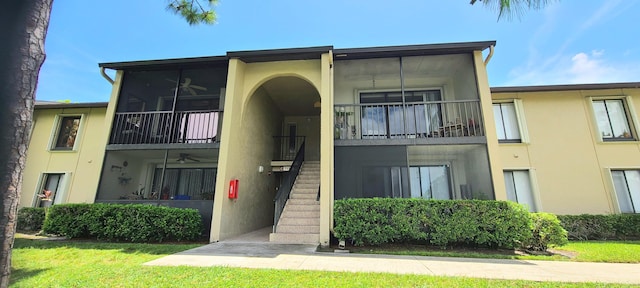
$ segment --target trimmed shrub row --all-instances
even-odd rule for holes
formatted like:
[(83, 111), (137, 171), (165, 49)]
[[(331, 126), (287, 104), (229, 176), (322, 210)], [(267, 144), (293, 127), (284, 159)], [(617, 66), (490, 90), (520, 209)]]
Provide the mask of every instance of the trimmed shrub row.
[(640, 239), (640, 214), (624, 214), (594, 215), (585, 214), (581, 215), (558, 215), (562, 226), (567, 230), (569, 239), (574, 240), (619, 240)]
[[(524, 207), (516, 203), (504, 201), (470, 200), (440, 200), (381, 198), (349, 199), (335, 201), (334, 212), (334, 235), (339, 239), (352, 241), (354, 245), (376, 245), (386, 243), (424, 243), (441, 247), (458, 246), (505, 248), (511, 249), (524, 246), (539, 247), (546, 247), (548, 236), (532, 239), (532, 222), (530, 214)], [(558, 223), (547, 219), (553, 218), (552, 214), (540, 216), (539, 231), (559, 231), (561, 227), (547, 227)]]
[(135, 242), (151, 242), (197, 240), (202, 231), (202, 221), (197, 209), (183, 209), (158, 206), (144, 205), (92, 204), (63, 204), (53, 206), (48, 210), (48, 214), (44, 222), (43, 229), (45, 233), (60, 235), (70, 238), (95, 238), (101, 240)]
[(24, 207), (19, 209), (18, 213), (17, 224), (17, 230), (22, 231), (41, 231), (43, 223), (45, 219), (45, 212), (44, 208), (38, 208)]

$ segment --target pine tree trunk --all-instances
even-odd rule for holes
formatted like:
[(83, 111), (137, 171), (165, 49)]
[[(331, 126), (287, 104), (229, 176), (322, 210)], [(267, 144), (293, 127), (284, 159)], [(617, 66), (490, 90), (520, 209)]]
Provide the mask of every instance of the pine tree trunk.
[(11, 251), (13, 244), (17, 219), (17, 210), (21, 188), (22, 177), (30, 135), (35, 94), (39, 71), (45, 58), (44, 45), (53, 0), (4, 0), (0, 14), (0, 67), (0, 190), (2, 201), (0, 208), (0, 240), (2, 247), (0, 254), (0, 288), (8, 287), (11, 268)]

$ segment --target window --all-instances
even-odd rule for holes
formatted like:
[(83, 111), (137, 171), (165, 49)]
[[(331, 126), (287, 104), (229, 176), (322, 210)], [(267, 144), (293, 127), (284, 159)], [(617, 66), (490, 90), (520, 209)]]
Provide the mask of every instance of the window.
[(36, 191), (36, 196), (35, 207), (49, 207), (54, 203), (58, 203), (63, 200), (59, 195), (62, 189), (62, 181), (65, 174), (57, 173), (52, 173), (50, 174), (43, 174), (43, 179), (41, 189), (38, 191)]
[(507, 103), (494, 103), (493, 106), (495, 121), (497, 132), (499, 142), (521, 142), (521, 137), (516, 110), (515, 102), (511, 102)]
[(53, 147), (53, 149), (58, 150), (72, 150), (75, 144), (80, 124), (81, 116), (77, 115), (78, 116), (68, 116), (60, 117), (59, 124), (55, 140)]
[(617, 170), (612, 172), (613, 181), (619, 207), (621, 213), (640, 213), (640, 170)]
[(595, 114), (597, 125), (601, 136), (604, 141), (633, 140), (633, 136), (630, 129), (629, 120), (623, 99), (604, 99), (600, 100), (593, 100), (593, 107)]
[(439, 165), (437, 166), (428, 166), (410, 167), (411, 193), (411, 198), (439, 199), (444, 200), (451, 199), (449, 184), (449, 170), (447, 165)]
[(523, 170), (519, 171), (504, 171), (505, 185), (506, 186), (507, 198), (510, 201), (516, 202), (528, 206), (529, 210), (533, 212), (537, 211), (537, 207), (533, 196), (533, 192), (531, 187), (531, 183), (529, 175), (529, 171)]

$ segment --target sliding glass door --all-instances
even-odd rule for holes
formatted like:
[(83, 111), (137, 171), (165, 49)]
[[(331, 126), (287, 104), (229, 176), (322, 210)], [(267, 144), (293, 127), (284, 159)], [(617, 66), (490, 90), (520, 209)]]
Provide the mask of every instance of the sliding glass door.
[(159, 196), (161, 200), (168, 200), (172, 199), (179, 200), (208, 200), (213, 194), (215, 188), (216, 168), (171, 168), (165, 170), (163, 185), (162, 189), (158, 189), (161, 182), (162, 172), (162, 168), (156, 168), (154, 175), (154, 191), (161, 191)]
[(412, 138), (426, 136), (429, 132), (437, 130), (442, 124), (441, 109), (441, 103), (437, 102), (441, 100), (441, 90), (423, 90), (421, 91), (406, 91), (404, 94), (404, 105), (401, 92), (369, 92), (360, 94), (360, 102), (362, 105), (361, 130), (363, 139), (372, 139), (403, 138), (407, 137)]

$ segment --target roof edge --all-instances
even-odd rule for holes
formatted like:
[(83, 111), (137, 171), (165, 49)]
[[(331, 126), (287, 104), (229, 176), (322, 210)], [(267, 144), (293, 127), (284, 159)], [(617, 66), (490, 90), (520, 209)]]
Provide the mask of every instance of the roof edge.
[(187, 64), (215, 64), (224, 63), (228, 61), (228, 56), (207, 56), (205, 57), (199, 57), (177, 58), (154, 60), (127, 61), (123, 62), (113, 62), (99, 63), (98, 66), (102, 68), (114, 69), (115, 70), (120, 70), (128, 68), (131, 69), (147, 67), (154, 66), (167, 66)]
[(384, 46), (360, 48), (352, 48), (334, 49), (333, 54), (340, 59), (353, 59), (375, 57), (411, 56), (418, 55), (427, 55), (448, 54), (465, 53), (479, 50), (481, 51), (496, 45), (496, 41), (480, 41), (476, 42), (462, 42), (446, 43), (426, 44), (410, 45)]
[(313, 47), (291, 48), (278, 49), (256, 50), (232, 51), (227, 52), (227, 57), (240, 59), (244, 62), (256, 62), (275, 61), (296, 60), (315, 59), (319, 59), (323, 53), (327, 53), (331, 50), (333, 50), (333, 46), (315, 46)]
[(36, 101), (35, 106), (34, 104), (34, 109), (49, 109), (72, 108), (106, 108), (109, 102), (94, 102), (72, 103), (55, 102), (41, 101)]
[(556, 91), (579, 90), (590, 90), (613, 89), (619, 89), (640, 88), (640, 82), (619, 82), (617, 83), (602, 83), (580, 84), (570, 84), (550, 85), (528, 86), (516, 86), (494, 87), (490, 88), (492, 93), (523, 92), (535, 92)]

